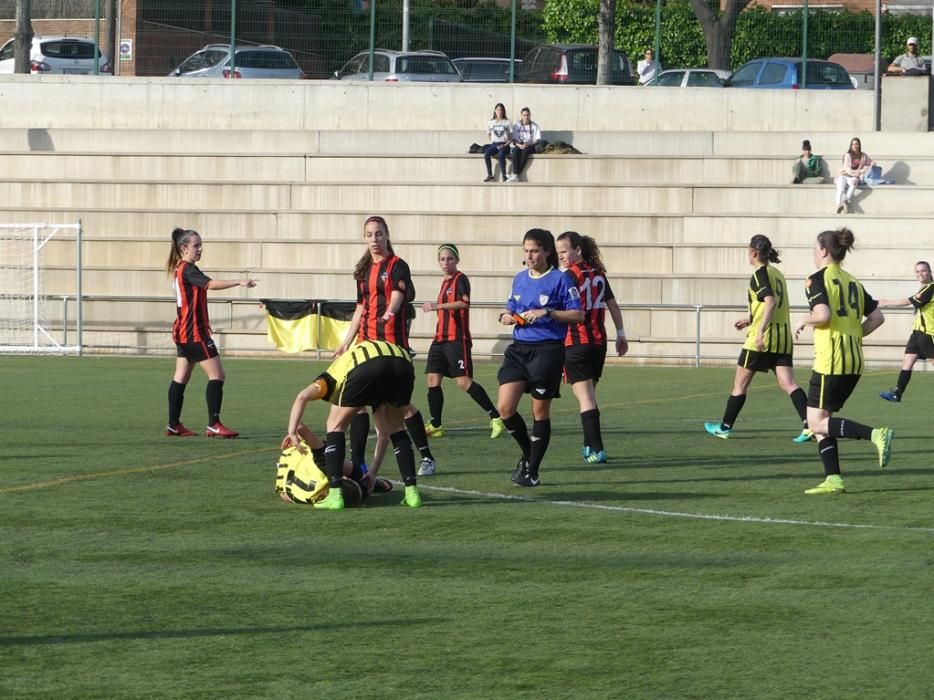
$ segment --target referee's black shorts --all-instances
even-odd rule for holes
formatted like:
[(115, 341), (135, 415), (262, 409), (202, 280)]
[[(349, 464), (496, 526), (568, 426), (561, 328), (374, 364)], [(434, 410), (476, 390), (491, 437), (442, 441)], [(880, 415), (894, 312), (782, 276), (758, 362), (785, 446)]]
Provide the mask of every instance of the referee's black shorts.
[(856, 387), (861, 375), (825, 375), (813, 371), (810, 379), (807, 406), (820, 409), (833, 413), (842, 409), (845, 403)]
[(738, 366), (757, 372), (763, 372), (774, 371), (776, 367), (781, 366), (793, 367), (792, 354), (782, 353), (760, 352), (743, 348), (737, 361)]
[(473, 370), (471, 344), (466, 341), (440, 341), (434, 340), (428, 351), (425, 374), (438, 374), (445, 377), (454, 378), (462, 376), (473, 377)]
[(597, 344), (583, 344), (566, 346), (564, 363), (565, 371), (565, 379), (568, 384), (573, 384), (583, 381), (592, 380), (595, 384), (601, 379), (607, 352), (607, 344), (602, 342)]
[(906, 345), (904, 353), (907, 354), (917, 355), (919, 359), (930, 360), (934, 359), (934, 337), (920, 331), (913, 331)]
[(177, 353), (177, 357), (182, 357), (194, 364), (219, 356), (219, 352), (213, 340), (210, 338), (199, 342), (176, 343)]
[(505, 349), (503, 364), (498, 373), (498, 381), (500, 385), (517, 382), (526, 382), (525, 393), (530, 393), (534, 399), (545, 400), (560, 397), (560, 390), (564, 361), (564, 347), (562, 341), (539, 343), (524, 343), (514, 342)]
[(414, 386), (414, 369), (412, 363), (405, 358), (392, 356), (380, 356), (367, 361), (350, 370), (334, 404), (343, 407), (360, 407), (369, 406), (374, 409), (383, 403), (387, 403), (401, 408), (410, 404)]

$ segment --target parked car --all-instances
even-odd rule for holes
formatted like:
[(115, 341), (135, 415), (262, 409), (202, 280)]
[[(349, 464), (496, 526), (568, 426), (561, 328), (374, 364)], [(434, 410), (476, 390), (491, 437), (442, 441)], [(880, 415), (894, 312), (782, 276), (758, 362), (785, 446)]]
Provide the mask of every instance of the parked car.
[[(464, 82), (509, 82), (510, 74), (510, 58), (483, 57), (457, 58), (452, 61), (462, 76)], [(522, 64), (521, 60), (515, 59), (514, 75), (518, 73)]]
[(215, 44), (205, 47), (188, 58), (170, 75), (189, 77), (251, 79), (305, 79), (305, 75), (291, 54), (278, 46), (268, 45), (236, 47), (232, 69), (229, 45)]
[[(113, 72), (93, 40), (88, 39), (56, 36), (45, 37), (33, 36), (30, 57), (30, 73), (35, 74), (77, 74), (86, 75), (94, 73), (95, 57), (98, 63), (98, 73), (107, 74)], [(15, 69), (14, 50), (14, 40), (11, 39), (0, 47), (0, 74), (13, 74)]]
[[(523, 58), (522, 67), (517, 76), (517, 82), (530, 83), (574, 84), (596, 84), (598, 47), (594, 45), (578, 44), (553, 44), (536, 46)], [(614, 85), (634, 85), (635, 81), (628, 58), (621, 50), (615, 48), (611, 61), (611, 72), (610, 83)]]
[[(785, 89), (799, 89), (801, 85), (801, 58), (761, 58), (747, 62), (734, 72), (730, 82), (733, 87)], [(808, 89), (855, 89), (848, 72), (840, 64), (822, 60), (809, 60), (807, 62), (807, 78), (805, 86)]]
[[(375, 49), (373, 55), (373, 80), (391, 82), (460, 82), (463, 78), (454, 63), (443, 52), (426, 50), (405, 52), (385, 49)], [(370, 52), (364, 51), (357, 54), (339, 70), (335, 72), (333, 78), (341, 80), (368, 80)]]
[(733, 72), (726, 70), (698, 68), (689, 68), (687, 69), (668, 69), (661, 72), (651, 81), (646, 84), (649, 86), (676, 87), (727, 87)]

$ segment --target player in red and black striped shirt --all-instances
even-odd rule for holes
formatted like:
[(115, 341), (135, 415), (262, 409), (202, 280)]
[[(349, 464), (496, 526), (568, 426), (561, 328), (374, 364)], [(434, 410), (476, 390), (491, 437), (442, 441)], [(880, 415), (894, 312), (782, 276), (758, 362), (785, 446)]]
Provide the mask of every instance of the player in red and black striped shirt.
[(253, 279), (230, 280), (213, 280), (203, 274), (196, 264), (202, 257), (202, 239), (196, 231), (177, 228), (172, 232), (172, 249), (166, 264), (166, 272), (172, 278), (177, 307), (177, 316), (173, 326), (173, 339), (177, 348), (176, 369), (168, 391), (169, 421), (164, 435), (185, 437), (195, 435), (180, 422), (185, 389), (195, 365), (200, 365), (208, 376), (206, 391), (209, 419), (204, 434), (210, 437), (234, 438), (239, 434), (220, 423), (220, 413), (223, 395), (224, 371), (217, 349), (212, 339), (207, 307), (207, 291), (228, 289), (236, 286), (255, 287), (257, 283)]
[[(383, 340), (408, 349), (411, 303), (416, 295), (408, 264), (394, 253), (390, 239), (388, 225), (382, 216), (371, 216), (364, 223), (364, 238), (367, 250), (356, 264), (353, 275), (357, 286), (357, 306), (345, 339), (335, 353), (335, 357), (346, 352), (354, 341)], [(417, 408), (411, 404), (406, 408), (405, 424), (421, 457), (418, 476), (429, 476), (434, 474), (436, 463), (429, 447), (423, 419)], [(352, 420), (350, 430), (351, 458), (356, 468), (365, 466), (365, 448), (369, 427), (369, 417), (364, 409)]]
[(437, 321), (435, 335), (429, 350), (426, 368), (430, 422), (424, 426), (428, 437), (440, 437), (444, 435), (442, 416), (444, 397), (441, 385), (443, 377), (454, 378), (458, 385), (486, 412), (490, 419), (491, 438), (496, 438), (506, 430), (499, 414), (483, 387), (473, 379), (472, 342), (469, 327), (470, 284), (468, 277), (458, 270), (459, 252), (455, 244), (445, 243), (438, 247), (438, 262), (444, 276), (436, 302), (426, 302), (422, 308), (426, 313), (437, 312)]
[(615, 344), (617, 355), (622, 356), (628, 352), (628, 342), (625, 336), (622, 315), (609, 284), (598, 246), (592, 238), (569, 230), (557, 237), (556, 246), (560, 263), (579, 291), (584, 318), (582, 322), (569, 324), (565, 345), (565, 376), (579, 402), (584, 438), (583, 455), (586, 463), (605, 463), (607, 459), (601, 432), (600, 415), (595, 396), (595, 386), (601, 376), (606, 357), (608, 341), (605, 323), (605, 312), (609, 311), (617, 330)]

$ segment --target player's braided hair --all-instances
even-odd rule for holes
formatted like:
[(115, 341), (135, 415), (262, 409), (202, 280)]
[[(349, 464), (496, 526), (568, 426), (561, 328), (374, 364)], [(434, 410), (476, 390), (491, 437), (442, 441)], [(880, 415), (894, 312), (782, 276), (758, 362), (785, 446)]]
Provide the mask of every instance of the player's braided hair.
[[(363, 281), (367, 279), (370, 268), (373, 262), (372, 257), (368, 249), (358, 261), (355, 266), (353, 276), (356, 281)], [(376, 222), (381, 225), (386, 235), (388, 252), (390, 257), (395, 255), (391, 242), (389, 228), (384, 218), (380, 216), (375, 215), (367, 218), (364, 224), (364, 230), (366, 225), (372, 222)]]
[(181, 249), (189, 242), (192, 237), (199, 236), (198, 231), (175, 228), (172, 232), (172, 246), (170, 254), (166, 262), (166, 271), (169, 278), (173, 275), (179, 263), (182, 259)]
[(574, 231), (566, 231), (558, 236), (557, 240), (567, 240), (572, 248), (580, 250), (581, 258), (585, 262), (591, 267), (605, 274), (606, 270), (598, 245), (593, 238)]
[(546, 262), (552, 267), (559, 268), (559, 261), (555, 247), (555, 243), (553, 235), (550, 231), (538, 228), (534, 228), (527, 231), (523, 239), (523, 242), (531, 240), (536, 242), (539, 246), (546, 250)]
[(773, 248), (770, 239), (762, 234), (754, 235), (750, 241), (749, 248), (755, 251), (759, 261), (763, 263), (768, 262), (777, 264), (781, 262), (778, 251)]
[(844, 227), (836, 230), (826, 230), (817, 235), (817, 243), (823, 248), (829, 251), (831, 258), (838, 263), (843, 261), (847, 252), (851, 250), (855, 247), (855, 237), (853, 233), (850, 229)]

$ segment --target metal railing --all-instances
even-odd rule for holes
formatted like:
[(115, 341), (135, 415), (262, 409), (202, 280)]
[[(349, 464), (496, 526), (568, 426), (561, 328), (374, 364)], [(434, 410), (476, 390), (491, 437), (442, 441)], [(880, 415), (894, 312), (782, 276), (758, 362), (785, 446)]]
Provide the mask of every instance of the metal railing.
[[(721, 361), (734, 359), (735, 355), (703, 354), (704, 343), (721, 343), (726, 339), (705, 340), (702, 333), (702, 319), (705, 312), (734, 312), (742, 314), (747, 311), (746, 305), (662, 304), (619, 304), (622, 311), (676, 311), (691, 312), (694, 316), (694, 337), (685, 339), (685, 345), (692, 344), (694, 353), (665, 354), (631, 352), (625, 357), (636, 360), (666, 360), (691, 361), (694, 367), (702, 367), (704, 361)], [(235, 306), (261, 306), (260, 299), (228, 298), (212, 298), (209, 304), (216, 307), (220, 305), (226, 307), (226, 326), (212, 324), (217, 335), (234, 332), (250, 332), (246, 329), (237, 329), (234, 311)], [(94, 295), (83, 297), (83, 303), (157, 303), (174, 304), (174, 298), (167, 296), (130, 296)], [(88, 350), (128, 350), (149, 351), (168, 350), (170, 346), (138, 345), (88, 345), (83, 346)], [(47, 298), (62, 300), (63, 335), (67, 342), (69, 329), (70, 308), (77, 298), (73, 295), (56, 295)], [(477, 309), (502, 309), (504, 305), (496, 302), (472, 302), (471, 307)], [(346, 299), (308, 299), (318, 304), (353, 302)], [(238, 354), (265, 353), (272, 350), (237, 349)], [(912, 309), (886, 309), (887, 314), (898, 314), (913, 313)], [(332, 348), (317, 348), (312, 351), (317, 359)], [(805, 313), (809, 310), (804, 306), (793, 306), (790, 310), (794, 313)], [(125, 326), (114, 326), (113, 331), (140, 329), (129, 324)], [(499, 357), (499, 353), (479, 353), (488, 358)], [(144, 330), (155, 332), (161, 330), (162, 326), (153, 326)], [(901, 362), (901, 356), (894, 354), (892, 360), (883, 362)], [(167, 321), (164, 325), (165, 332), (169, 332), (172, 324)], [(320, 337), (320, 315), (318, 315), (318, 337)], [(506, 341), (510, 334), (504, 333), (501, 338)], [(641, 342), (631, 337), (630, 343)], [(418, 307), (424, 302), (412, 302)], [(896, 344), (901, 347), (902, 341)]]

